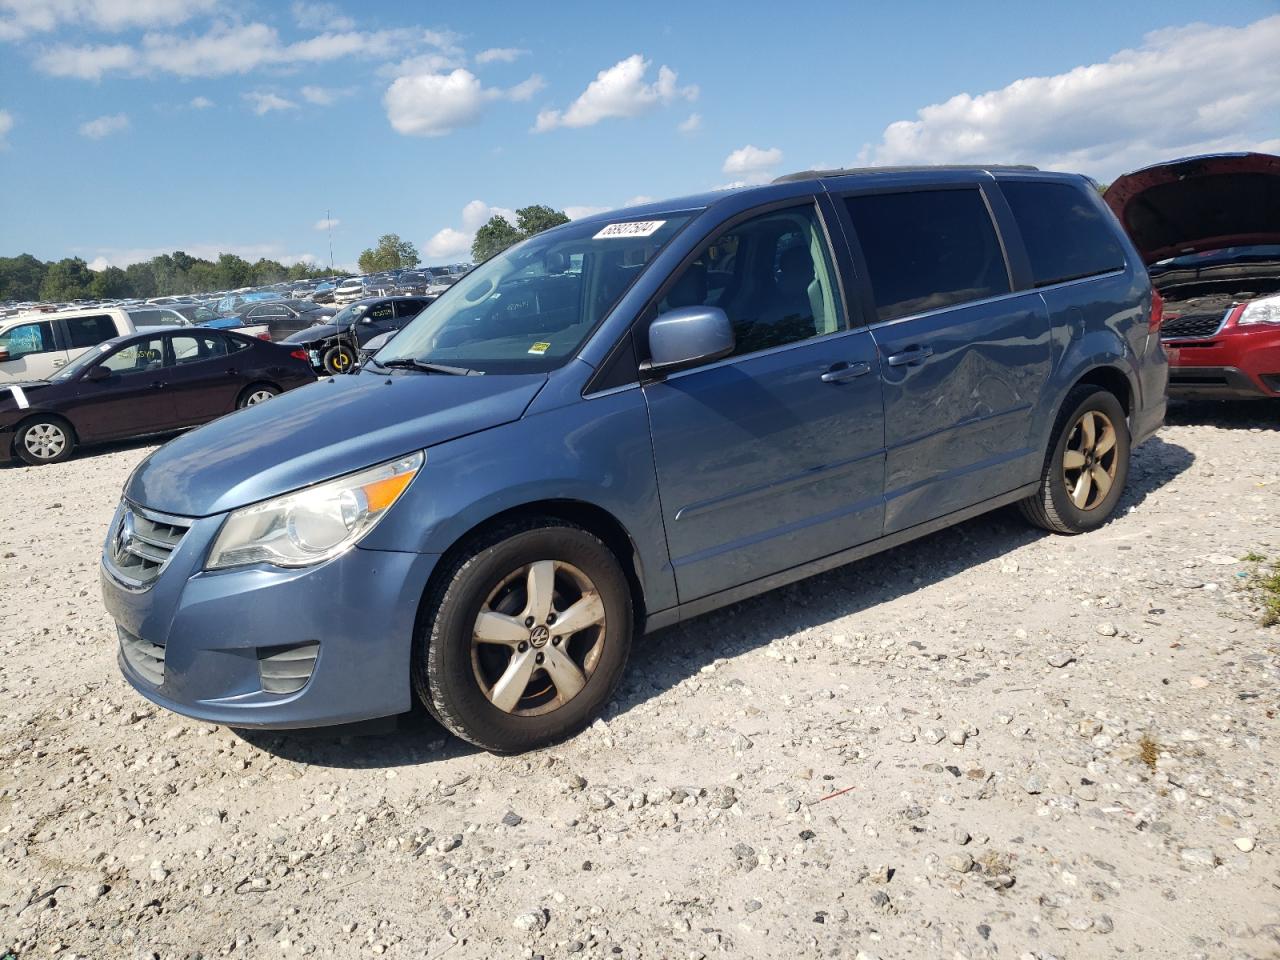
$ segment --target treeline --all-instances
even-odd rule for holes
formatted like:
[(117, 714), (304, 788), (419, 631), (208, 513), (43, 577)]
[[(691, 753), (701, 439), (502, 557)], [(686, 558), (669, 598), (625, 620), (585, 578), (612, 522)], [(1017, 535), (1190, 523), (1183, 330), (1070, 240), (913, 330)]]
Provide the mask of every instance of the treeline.
[(97, 299), (144, 298), (209, 292), (326, 276), (331, 272), (301, 263), (288, 267), (276, 261), (264, 258), (252, 263), (234, 254), (223, 253), (214, 261), (191, 256), (180, 250), (122, 268), (112, 266), (100, 271), (92, 271), (82, 258), (71, 258), (45, 262), (29, 254), (0, 258), (0, 300), (35, 301), (62, 301), (89, 298)]

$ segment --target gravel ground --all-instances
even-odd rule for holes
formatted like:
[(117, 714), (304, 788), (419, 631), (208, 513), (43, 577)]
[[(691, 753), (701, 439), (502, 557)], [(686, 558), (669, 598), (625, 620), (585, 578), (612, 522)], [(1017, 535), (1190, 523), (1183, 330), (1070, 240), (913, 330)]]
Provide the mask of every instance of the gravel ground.
[(117, 675), (113, 631), (98, 599), (97, 552), (123, 480), (150, 447), (126, 445), (44, 469), (0, 469), (0, 610), (0, 957), (292, 957), (842, 957), (877, 958), (1275, 957), (1280, 954), (1280, 734), (1276, 717), (1280, 627), (1262, 628), (1246, 586), (1251, 553), (1280, 556), (1280, 408), (1175, 406), (1167, 429), (1138, 451), (1120, 516), (1093, 535), (1071, 539), (1031, 531), (1007, 510), (654, 636), (638, 646), (615, 708), (590, 731), (557, 748), (510, 759), (473, 752), (418, 715), (383, 733), (242, 734), (185, 720), (148, 706)]

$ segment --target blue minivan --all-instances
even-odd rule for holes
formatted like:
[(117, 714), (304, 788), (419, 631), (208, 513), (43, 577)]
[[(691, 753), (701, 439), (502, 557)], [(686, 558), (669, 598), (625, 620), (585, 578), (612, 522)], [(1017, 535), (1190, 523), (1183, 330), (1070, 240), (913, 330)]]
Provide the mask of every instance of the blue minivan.
[(513, 246), (462, 278), (354, 375), (330, 378), (197, 429), (156, 450), (130, 476), (105, 544), (101, 579), (125, 677), (148, 700), (191, 717), (237, 727), (305, 727), (388, 716), (410, 710), (416, 696), (448, 730), (490, 751), (515, 752), (547, 744), (581, 729), (606, 705), (624, 670), (632, 638), (1016, 502), (1034, 524), (1068, 534), (1103, 525), (1123, 494), (1132, 449), (1163, 423), (1167, 365), (1157, 334), (1160, 307), (1140, 258), (1088, 179), (1020, 167), (827, 170), (786, 177), (770, 185), (654, 203), (571, 222)]

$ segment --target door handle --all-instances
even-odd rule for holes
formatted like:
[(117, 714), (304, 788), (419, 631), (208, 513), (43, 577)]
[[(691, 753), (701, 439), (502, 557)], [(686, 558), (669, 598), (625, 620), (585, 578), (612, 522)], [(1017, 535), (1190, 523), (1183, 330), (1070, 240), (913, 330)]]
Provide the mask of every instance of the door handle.
[(851, 364), (843, 361), (834, 365), (820, 376), (823, 383), (839, 383), (848, 381), (869, 373), (871, 369), (871, 364), (862, 360)]
[(163, 389), (166, 385), (164, 381), (153, 381), (150, 386), (154, 389)]
[(236, 375), (238, 372), (237, 368), (232, 367), (227, 369), (226, 372), (229, 375)]
[(928, 346), (912, 345), (901, 352), (887, 356), (887, 363), (891, 366), (914, 365), (922, 362), (933, 355), (933, 349)]
[(55, 368), (64, 366), (67, 361), (63, 359), (53, 359), (52, 364)]

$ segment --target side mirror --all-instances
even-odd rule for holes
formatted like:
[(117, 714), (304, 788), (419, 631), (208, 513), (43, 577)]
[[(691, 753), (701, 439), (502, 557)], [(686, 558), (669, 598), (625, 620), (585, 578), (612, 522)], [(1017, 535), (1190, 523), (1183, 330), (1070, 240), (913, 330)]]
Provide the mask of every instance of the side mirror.
[(8, 349), (6, 348), (0, 348), (0, 362), (9, 361), (7, 360), (13, 359)]
[(668, 373), (720, 359), (732, 353), (735, 347), (734, 333), (728, 317), (721, 308), (708, 306), (693, 306), (675, 309), (660, 315), (650, 323), (648, 335), (650, 358), (641, 364), (641, 373), (651, 379), (657, 379)]
[(92, 382), (99, 382), (107, 380), (111, 375), (111, 371), (107, 368), (99, 364), (92, 367), (85, 373), (85, 380)]

